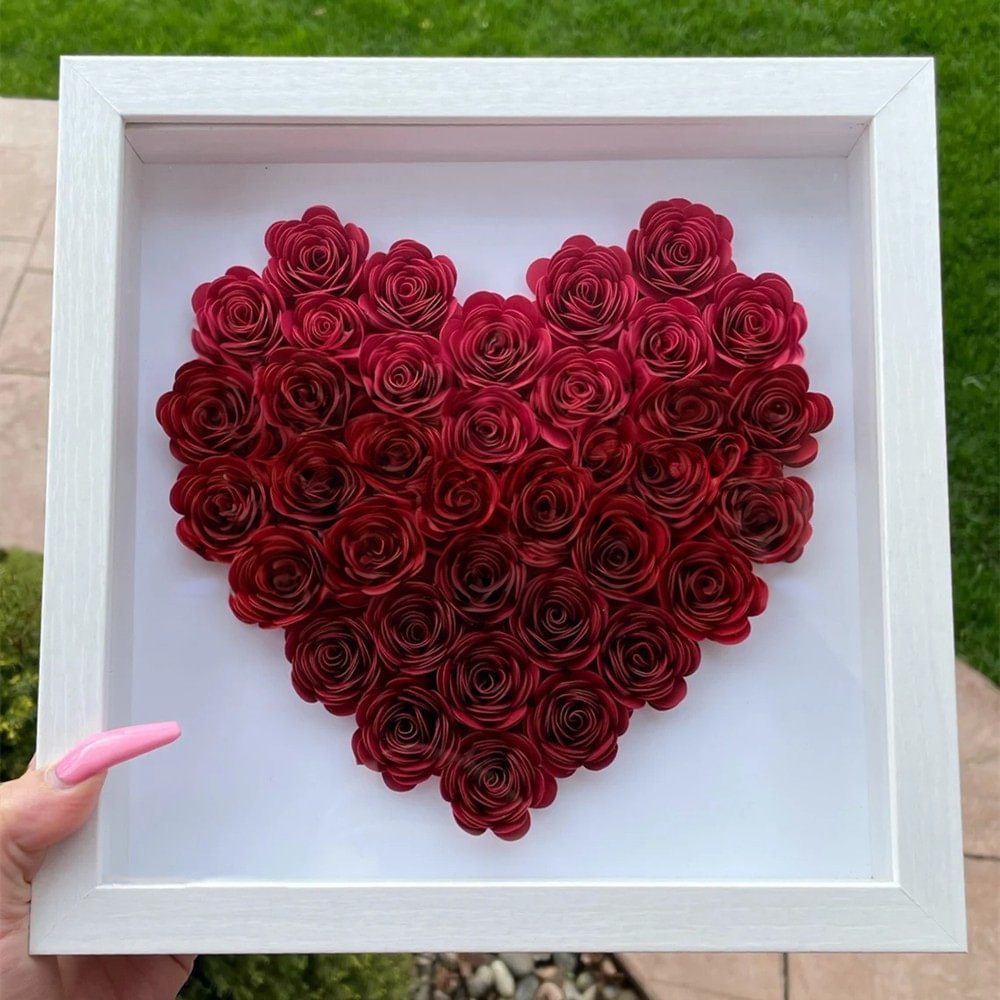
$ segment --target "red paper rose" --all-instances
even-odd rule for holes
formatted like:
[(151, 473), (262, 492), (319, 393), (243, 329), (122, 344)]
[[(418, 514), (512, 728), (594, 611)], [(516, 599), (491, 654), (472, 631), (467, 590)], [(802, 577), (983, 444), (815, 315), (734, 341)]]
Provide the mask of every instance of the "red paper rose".
[(379, 659), (394, 672), (420, 674), (434, 671), (449, 654), (457, 633), (455, 611), (435, 586), (417, 581), (407, 581), (373, 601), (367, 610), (366, 619)]
[(320, 702), (330, 713), (341, 716), (353, 714), (363, 696), (379, 687), (384, 677), (384, 671), (374, 653), (374, 642), (360, 613), (327, 606), (286, 631), (285, 654), (292, 666), (291, 680), (295, 691), (306, 702)]
[(733, 273), (719, 281), (714, 291), (713, 299), (706, 308), (705, 320), (714, 340), (718, 362), (732, 369), (755, 368), (771, 368), (790, 363), (799, 364), (805, 356), (800, 341), (807, 327), (805, 311), (795, 298), (787, 281), (777, 274), (765, 273), (753, 278), (741, 273)]
[(351, 392), (345, 370), (339, 363), (320, 352), (283, 348), (273, 353), (266, 364), (257, 369), (254, 386), (265, 418), (273, 425), (300, 432), (320, 428), (338, 429), (344, 425), (350, 408)]
[(454, 390), (446, 399), (443, 410), (443, 437), (446, 450), (450, 453), (486, 465), (512, 462), (520, 458), (537, 439), (538, 427), (534, 412), (513, 390), (497, 387), (488, 389)]
[(543, 768), (539, 754), (528, 740), (511, 732), (498, 733), (472, 733), (463, 738), (442, 776), (441, 788), (444, 799), (451, 803), (455, 821), (466, 832), (479, 835), (490, 829), (500, 839), (515, 840), (524, 836), (530, 828), (529, 809), (547, 807), (556, 796), (556, 782)]
[(418, 523), (426, 535), (439, 540), (452, 532), (482, 527), (494, 516), (499, 500), (500, 488), (496, 476), (487, 469), (468, 461), (455, 458), (446, 458), (431, 465), (425, 485), (423, 501), (418, 511)]
[(629, 235), (627, 247), (638, 283), (645, 293), (656, 298), (679, 296), (690, 298), (701, 297), (711, 292), (719, 279), (735, 269), (732, 259), (733, 228), (729, 220), (701, 204), (694, 204), (682, 197), (654, 203), (644, 211), (637, 229)]
[(281, 296), (253, 271), (244, 267), (230, 267), (222, 277), (198, 286), (192, 297), (192, 307), (196, 316), (197, 326), (192, 332), (193, 347), (202, 357), (218, 363), (229, 362), (247, 367), (259, 361), (281, 342), (280, 318), (282, 306)]
[(629, 496), (601, 495), (593, 502), (573, 547), (573, 564), (597, 591), (610, 599), (623, 600), (636, 597), (651, 589), (655, 583), (658, 570), (669, 543), (669, 535), (664, 525), (640, 500)]
[(597, 245), (589, 236), (579, 235), (568, 238), (552, 257), (536, 260), (528, 269), (526, 280), (535, 295), (539, 310), (560, 343), (589, 346), (615, 343), (636, 300), (637, 289), (627, 254), (621, 247)]
[(170, 493), (170, 504), (181, 517), (176, 526), (177, 535), (181, 542), (207, 560), (228, 561), (257, 529), (269, 523), (273, 514), (268, 499), (266, 470), (259, 465), (235, 457), (212, 457), (182, 469)]
[(813, 491), (806, 481), (797, 477), (782, 477), (779, 468), (777, 475), (766, 477), (734, 477), (725, 481), (720, 489), (716, 522), (720, 530), (733, 545), (754, 561), (764, 563), (797, 561), (812, 533), (810, 522), (813, 511)]
[(270, 463), (271, 496), (276, 511), (288, 520), (315, 528), (327, 526), (347, 507), (362, 494), (364, 487), (361, 477), (349, 458), (344, 446), (330, 431), (318, 430), (292, 437)]
[(284, 311), (281, 316), (281, 328), (286, 341), (294, 347), (320, 351), (338, 360), (355, 359), (358, 355), (364, 334), (364, 321), (358, 305), (349, 298), (335, 296), (323, 291), (305, 294), (297, 299), (293, 309)]
[(484, 534), (478, 531), (469, 531), (452, 537), (436, 565), (435, 583), (463, 617), (475, 623), (492, 626), (511, 617), (523, 587), (526, 574), (519, 552), (508, 536)]
[(460, 312), (456, 312), (442, 329), (441, 340), (463, 385), (473, 387), (487, 387), (499, 385), (514, 389), (528, 385), (552, 351), (550, 335), (534, 303), (519, 294), (506, 298), (491, 292), (477, 292), (467, 299)]
[(696, 641), (707, 639), (726, 644), (742, 642), (750, 633), (749, 617), (761, 614), (767, 604), (767, 585), (754, 575), (750, 561), (728, 543), (720, 540), (700, 539), (681, 543), (668, 554), (660, 582), (661, 605), (671, 613), (681, 633)]
[(398, 489), (415, 489), (421, 485), (434, 464), (440, 445), (438, 434), (434, 429), (418, 421), (406, 417), (377, 412), (354, 417), (348, 423), (344, 431), (344, 437), (352, 460), (363, 477), (373, 488), (391, 492)]
[(697, 444), (660, 439), (641, 445), (632, 482), (633, 491), (652, 510), (667, 521), (673, 528), (686, 534), (694, 534), (708, 526), (714, 519), (714, 503), (717, 493), (717, 481), (711, 472), (708, 457)]
[(369, 242), (365, 231), (353, 224), (343, 225), (335, 211), (326, 206), (313, 206), (305, 211), (300, 220), (277, 221), (269, 227), (263, 240), (270, 257), (264, 272), (265, 278), (290, 300), (320, 290), (336, 295), (351, 295), (355, 293), (368, 252)]
[(311, 532), (295, 527), (271, 525), (258, 529), (236, 553), (229, 567), (230, 607), (239, 620), (266, 628), (284, 627), (306, 618), (316, 607), (322, 592), (324, 572), (323, 554), (315, 537)]
[(574, 443), (573, 462), (589, 472), (599, 489), (610, 491), (627, 481), (635, 468), (636, 458), (636, 430), (632, 421), (626, 417), (613, 424), (599, 424), (582, 430)]
[(528, 737), (540, 752), (544, 768), (555, 777), (567, 777), (580, 767), (597, 770), (608, 766), (616, 756), (618, 739), (628, 727), (630, 711), (618, 701), (599, 675), (586, 670), (572, 675), (556, 674), (543, 681), (528, 719)]
[(573, 433), (586, 425), (609, 420), (620, 414), (628, 404), (628, 394), (631, 387), (631, 370), (626, 360), (618, 351), (607, 348), (586, 349), (579, 347), (566, 347), (555, 352), (536, 379), (530, 395), (531, 404), (539, 417), (542, 436), (553, 446), (568, 448), (573, 444)]
[(688, 299), (676, 297), (661, 301), (644, 298), (637, 303), (621, 336), (620, 351), (644, 372), (670, 380), (677, 380), (712, 367), (714, 360), (713, 344), (700, 309)]
[(818, 451), (818, 443), (812, 435), (826, 427), (832, 419), (833, 411), (831, 401), (823, 394), (808, 392), (809, 380), (804, 368), (791, 364), (764, 371), (743, 370), (734, 376), (731, 384), (732, 400), (731, 418), (739, 424), (752, 447), (769, 453), (787, 465), (797, 467), (805, 465), (814, 459)]
[(432, 776), (441, 773), (453, 751), (454, 737), (443, 700), (437, 692), (423, 686), (413, 678), (399, 677), (365, 696), (357, 708), (356, 720), (358, 727), (352, 738), (352, 747), (358, 763), (380, 772), (386, 786), (395, 791), (406, 791)]
[(580, 573), (567, 566), (534, 577), (525, 588), (511, 623), (512, 632), (543, 670), (578, 670), (591, 665), (598, 652), (608, 613), (606, 601)]
[(423, 567), (426, 555), (425, 543), (417, 528), (412, 510), (406, 502), (397, 498), (383, 495), (360, 500), (344, 510), (322, 538), (327, 567), (327, 584), (334, 597), (346, 606), (356, 607), (367, 603), (367, 599), (387, 592), (404, 580), (416, 576)]
[(632, 710), (646, 705), (661, 710), (673, 708), (684, 698), (688, 687), (685, 680), (700, 664), (700, 647), (692, 640), (680, 634), (667, 614), (661, 608), (633, 603), (622, 606), (610, 619), (598, 662), (598, 670), (612, 692), (621, 703)]
[(373, 253), (365, 268), (361, 306), (372, 325), (378, 329), (415, 331), (437, 334), (456, 306), (454, 292), (457, 276), (454, 264), (445, 256), (434, 256), (426, 246), (414, 240), (399, 240), (390, 246), (388, 253)]
[(524, 718), (539, 678), (539, 667), (530, 660), (526, 651), (510, 636), (502, 632), (468, 633), (452, 650), (439, 670), (437, 685), (456, 722), (474, 729), (501, 730), (518, 726)]
[(253, 393), (253, 381), (249, 374), (231, 365), (219, 365), (200, 360), (185, 363), (176, 372), (172, 390), (162, 395), (157, 402), (156, 417), (170, 439), (170, 452), (180, 462), (196, 462), (212, 456), (248, 456), (261, 446), (264, 439), (264, 420)]
[(631, 414), (641, 433), (655, 438), (699, 440), (716, 436), (725, 427), (731, 402), (730, 394), (723, 379), (707, 373), (703, 373), (672, 382), (656, 379), (647, 383), (632, 399)]
[(369, 336), (362, 346), (359, 357), (361, 375), (364, 386), (373, 403), (381, 409), (411, 416), (430, 416), (439, 408), (452, 381), (450, 364), (438, 340), (425, 334), (404, 332)]

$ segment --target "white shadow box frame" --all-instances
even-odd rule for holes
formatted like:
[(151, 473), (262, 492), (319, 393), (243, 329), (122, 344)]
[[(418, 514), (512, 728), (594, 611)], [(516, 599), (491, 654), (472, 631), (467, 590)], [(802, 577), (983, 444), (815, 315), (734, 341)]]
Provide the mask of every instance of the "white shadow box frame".
[[(368, 60), (71, 57), (62, 63), (39, 753), (43, 764), (102, 727), (176, 716), (186, 732), (180, 743), (112, 773), (93, 822), (50, 855), (34, 887), (31, 942), (34, 953), (484, 950), (963, 950), (965, 933), (950, 591), (939, 278), (933, 66), (929, 59)], [(435, 792), (394, 795), (349, 759), (349, 725), (293, 698), (277, 636), (237, 624), (225, 608), (225, 574), (177, 545), (166, 495), (174, 471), (151, 407), (187, 354), (190, 289), (235, 263), (260, 264), (264, 225), (321, 200), (368, 229), (377, 248), (409, 234), (456, 258), (460, 296), (479, 286), (514, 292), (525, 264), (579, 230), (620, 243), (646, 203), (678, 194), (706, 201), (733, 219), (741, 270), (784, 272), (809, 311), (808, 363), (814, 386), (832, 395), (838, 414), (808, 475), (817, 489), (816, 535), (800, 564), (764, 568), (774, 599), (747, 644), (707, 655), (686, 702), (667, 716), (639, 712), (613, 768), (564, 781), (554, 807), (538, 812), (530, 835), (513, 845), (460, 833)]]

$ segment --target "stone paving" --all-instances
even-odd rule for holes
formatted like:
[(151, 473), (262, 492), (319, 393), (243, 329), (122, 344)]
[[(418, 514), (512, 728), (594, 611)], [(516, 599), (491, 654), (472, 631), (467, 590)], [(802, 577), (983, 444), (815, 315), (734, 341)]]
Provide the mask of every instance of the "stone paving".
[[(988, 1000), (1000, 993), (1000, 690), (968, 666), (957, 664), (967, 887), (970, 926), (968, 955), (637, 954), (618, 956), (650, 1000)], [(49, 335), (53, 257), (53, 215), (57, 102), (0, 99), (0, 544), (42, 549)]]

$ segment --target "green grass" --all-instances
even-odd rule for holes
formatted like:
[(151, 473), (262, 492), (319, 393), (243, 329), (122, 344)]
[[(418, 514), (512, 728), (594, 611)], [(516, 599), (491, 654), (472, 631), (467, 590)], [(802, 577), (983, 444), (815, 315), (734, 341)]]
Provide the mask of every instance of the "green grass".
[(1000, 231), (998, 225), (1000, 158), (1000, 44), (1000, 9), (994, 0), (910, 0), (903, 2), (760, 0), (686, 0), (668, 5), (634, 0), (487, 0), (419, 3), (400, 0), (163, 0), (38, 0), (5, 4), (0, 24), (0, 94), (55, 98), (59, 53), (379, 55), (840, 55), (931, 54), (937, 57), (949, 447), (956, 638), (959, 652), (995, 680), (1000, 680), (1000, 615), (998, 463), (1000, 456), (1000, 383), (997, 346), (1000, 329)]

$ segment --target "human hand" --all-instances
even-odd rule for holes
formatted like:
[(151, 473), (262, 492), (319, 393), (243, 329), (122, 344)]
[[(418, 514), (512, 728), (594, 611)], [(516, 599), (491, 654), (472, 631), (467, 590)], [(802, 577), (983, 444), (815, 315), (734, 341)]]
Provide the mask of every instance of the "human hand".
[(55, 764), (41, 771), (31, 766), (21, 778), (0, 785), (0, 980), (5, 1000), (173, 1000), (190, 973), (195, 956), (29, 956), (28, 941), (32, 882), (44, 860), (47, 849), (79, 830), (94, 810), (109, 767), (174, 741), (181, 733), (176, 722), (134, 726), (103, 732), (80, 743)]

